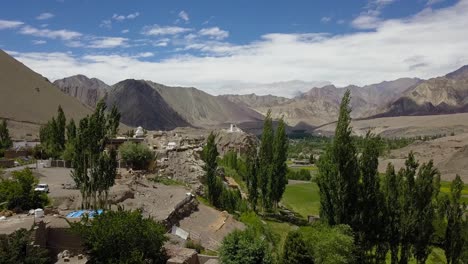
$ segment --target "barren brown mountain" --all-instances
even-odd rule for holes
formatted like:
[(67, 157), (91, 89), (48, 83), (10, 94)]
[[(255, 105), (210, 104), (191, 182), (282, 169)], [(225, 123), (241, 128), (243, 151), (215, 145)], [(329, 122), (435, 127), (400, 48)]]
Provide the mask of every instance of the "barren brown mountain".
[(19, 122), (25, 122), (31, 124), (41, 124), (47, 122), (52, 116), (56, 115), (58, 106), (61, 105), (66, 115), (76, 120), (90, 113), (90, 109), (75, 99), (63, 93), (59, 90), (45, 78), (39, 74), (33, 71), (0, 49), (0, 118), (5, 118)]
[(390, 104), (380, 116), (422, 115), (442, 114), (464, 112), (468, 112), (468, 66), (464, 66), (457, 70), (444, 76), (430, 79), (410, 88), (401, 97)]
[(94, 108), (99, 100), (103, 98), (111, 88), (110, 86), (100, 80), (96, 78), (89, 78), (83, 75), (75, 75), (63, 79), (57, 80), (53, 82), (54, 85), (60, 88), (61, 91), (67, 94), (76, 98), (83, 103), (89, 106)]
[(176, 127), (187, 126), (209, 126), (218, 125), (222, 123), (238, 123), (262, 120), (262, 115), (249, 108), (238, 105), (220, 97), (216, 97), (194, 88), (170, 87), (148, 81), (138, 80), (125, 80), (114, 85), (112, 90), (109, 92), (107, 100), (108, 105), (116, 105), (122, 114), (122, 122), (134, 126), (142, 126), (148, 129), (172, 129)]

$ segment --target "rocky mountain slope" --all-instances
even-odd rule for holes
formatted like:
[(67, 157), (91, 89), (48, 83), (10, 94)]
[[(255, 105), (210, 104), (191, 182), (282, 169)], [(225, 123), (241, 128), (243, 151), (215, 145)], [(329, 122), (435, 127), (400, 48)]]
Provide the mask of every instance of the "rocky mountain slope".
[(94, 108), (99, 100), (104, 97), (111, 88), (111, 87), (100, 80), (96, 78), (89, 78), (83, 75), (75, 75), (63, 79), (57, 80), (53, 82), (54, 85), (60, 88), (61, 91), (67, 94), (76, 98), (83, 103), (89, 106)]
[(0, 49), (0, 117), (22, 122), (41, 124), (46, 122), (56, 114), (58, 106), (61, 105), (66, 115), (75, 119), (81, 118), (91, 113), (91, 110), (75, 99), (61, 92), (51, 83), (46, 78), (35, 72)]
[(172, 129), (176, 127), (191, 126), (208, 126), (231, 122), (236, 123), (261, 120), (263, 116), (251, 109), (236, 104), (221, 97), (216, 97), (194, 88), (170, 87), (148, 81), (138, 80), (125, 80), (114, 85), (107, 97), (106, 101), (108, 105), (116, 105), (122, 114), (122, 122), (132, 126), (142, 126), (147, 129)]
[(404, 92), (402, 96), (388, 105), (380, 116), (422, 115), (441, 114), (464, 112), (468, 112), (468, 65), (444, 76), (430, 79), (419, 84)]
[(340, 102), (346, 90), (349, 89), (352, 95), (351, 106), (353, 110), (352, 114), (355, 118), (371, 116), (378, 113), (380, 106), (387, 104), (397, 99), (404, 91), (420, 82), (418, 78), (403, 78), (392, 81), (387, 81), (375, 84), (360, 87), (352, 85), (342, 88), (338, 88), (333, 85), (328, 85), (321, 88), (314, 88), (291, 99), (273, 96), (241, 95), (224, 95), (223, 97), (235, 103), (242, 104), (254, 109), (260, 113), (265, 114), (270, 108), (275, 119), (284, 116), (288, 124), (294, 126), (302, 123), (314, 126), (320, 125), (335, 121), (338, 116), (338, 110)]

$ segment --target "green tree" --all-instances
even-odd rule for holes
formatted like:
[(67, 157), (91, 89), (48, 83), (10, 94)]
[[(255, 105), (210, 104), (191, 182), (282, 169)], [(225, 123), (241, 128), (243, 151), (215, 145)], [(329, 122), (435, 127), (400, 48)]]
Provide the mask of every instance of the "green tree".
[(85, 217), (79, 222), (69, 222), (72, 231), (80, 235), (83, 240), (83, 244), (92, 263), (166, 263), (167, 258), (163, 248), (163, 245), (166, 240), (164, 227), (150, 218), (144, 218), (140, 211), (125, 211), (120, 208), (116, 211), (107, 211), (93, 219)]
[(309, 250), (304, 241), (300, 232), (296, 231), (290, 231), (287, 236), (283, 248), (283, 252), (281, 258), (281, 263), (288, 264), (313, 264), (314, 260)]
[(112, 132), (109, 125), (110, 114), (106, 114), (106, 106), (102, 99), (98, 103), (93, 114), (80, 120), (75, 139), (73, 143), (74, 154), (72, 156), (73, 169), (71, 175), (80, 190), (82, 197), (82, 208), (90, 208), (106, 204), (104, 200), (107, 196), (108, 189), (111, 187), (115, 180), (117, 163), (115, 151), (111, 149), (109, 155), (104, 152), (106, 145)]
[(381, 224), (385, 225), (385, 235), (384, 240), (388, 243), (391, 255), (391, 264), (398, 264), (398, 255), (400, 240), (400, 218), (401, 210), (399, 201), (400, 197), (400, 188), (399, 177), (396, 175), (394, 167), (390, 162), (387, 167), (387, 168), (382, 187), (382, 190), (384, 198), (384, 220)]
[(248, 198), (251, 206), (254, 211), (256, 211), (257, 207), (258, 197), (258, 170), (259, 162), (256, 147), (251, 147), (248, 152), (247, 157), (246, 163), (247, 165), (247, 170), (246, 183), (248, 190)]
[(274, 133), (273, 149), (272, 172), (270, 176), (271, 177), (270, 182), (271, 187), (269, 188), (271, 192), (270, 199), (276, 208), (283, 195), (288, 182), (287, 175), (288, 168), (286, 164), (288, 148), (288, 139), (286, 133), (285, 123), (282, 117), (278, 122), (278, 126), (275, 135)]
[(222, 263), (227, 264), (266, 264), (273, 263), (271, 255), (271, 249), (267, 242), (256, 235), (254, 231), (248, 228), (247, 230), (243, 231), (236, 230), (228, 235), (224, 238), (220, 250), (220, 259)]
[(425, 263), (431, 251), (430, 243), (435, 231), (433, 224), (433, 218), (434, 220), (436, 206), (435, 201), (439, 193), (440, 185), (440, 174), (433, 164), (432, 160), (420, 166), (415, 183), (415, 190), (414, 194), (415, 198), (415, 212), (414, 255), (418, 263), (421, 264)]
[(73, 119), (71, 119), (66, 127), (67, 136), (67, 140), (70, 141), (74, 140), (76, 138), (77, 130), (76, 125)]
[(217, 162), (218, 152), (216, 146), (215, 139), (215, 135), (211, 132), (207, 140), (207, 144), (204, 149), (203, 153), (205, 163), (204, 167), (205, 173), (205, 178), (207, 187), (208, 199), (210, 203), (216, 207), (220, 207), (220, 197), (223, 190), (222, 184), (219, 178), (216, 173), (217, 169)]
[(23, 228), (16, 231), (8, 235), (2, 234), (0, 236), (0, 263), (11, 263), (34, 264), (42, 264), (53, 263), (49, 257), (49, 252), (45, 249), (35, 246), (31, 243), (32, 231)]
[(302, 235), (307, 247), (311, 250), (314, 261), (317, 264), (346, 264), (355, 263), (355, 255), (354, 257), (355, 248), (352, 228), (346, 225), (337, 225), (332, 227), (322, 223), (316, 223), (311, 226), (302, 227), (298, 230)]
[(447, 259), (447, 264), (457, 264), (461, 260), (461, 256), (464, 248), (468, 242), (463, 235), (463, 216), (464, 212), (467, 208), (465, 204), (461, 202), (461, 196), (464, 186), (464, 184), (459, 175), (456, 175), (456, 177), (452, 182), (450, 190), (449, 204), (447, 208), (447, 226), (445, 234), (445, 239), (443, 247), (445, 251), (446, 261)]
[(320, 190), (321, 202), (321, 215), (330, 225), (339, 224), (347, 224), (354, 227), (358, 217), (358, 201), (358, 194), (360, 173), (357, 156), (357, 151), (351, 136), (351, 129), (350, 124), (351, 120), (350, 113), (350, 92), (348, 89), (345, 93), (340, 106), (340, 112), (333, 142), (327, 149), (324, 155), (321, 156), (318, 166), (319, 170), (317, 181)]
[(416, 214), (415, 209), (415, 177), (419, 164), (416, 160), (413, 153), (410, 152), (405, 162), (405, 167), (398, 172), (401, 193), (400, 198), (400, 206), (401, 210), (400, 219), (400, 258), (399, 263), (404, 264), (408, 263), (410, 257), (413, 241), (414, 243), (415, 225)]
[(121, 115), (116, 106), (114, 104), (108, 116), (107, 123), (108, 138), (113, 138), (117, 135), (120, 122)]
[(269, 110), (265, 118), (263, 128), (259, 153), (258, 179), (258, 183), (260, 192), (260, 196), (262, 203), (264, 209), (269, 210), (272, 206), (272, 202), (269, 195), (271, 192), (271, 177), (272, 173), (273, 151), (274, 132), (273, 130), (271, 114), (271, 110)]
[(66, 119), (65, 115), (61, 106), (60, 105), (58, 106), (56, 123), (57, 125), (57, 129), (56, 133), (57, 139), (57, 146), (58, 144), (60, 150), (63, 151), (64, 147), (65, 149), (66, 129)]
[(154, 155), (148, 147), (142, 144), (139, 144), (129, 141), (122, 144), (119, 148), (120, 155), (124, 162), (125, 162), (134, 169), (147, 169), (150, 162), (154, 159)]
[(1, 123), (0, 121), (0, 152), (4, 153), (1, 151), (4, 150), (11, 148), (13, 145), (12, 141), (10, 137), (8, 128), (7, 123), (5, 119), (3, 119)]
[(366, 263), (376, 262), (377, 258), (381, 262), (385, 260), (385, 252), (378, 252), (381, 250), (375, 250), (374, 246), (378, 245), (382, 238), (384, 225), (382, 224), (383, 216), (382, 206), (383, 202), (383, 198), (380, 190), (380, 186), (378, 170), (379, 146), (381, 145), (380, 138), (376, 137), (369, 131), (366, 135), (363, 145), (363, 150), (359, 160), (359, 164), (361, 173), (361, 181), (359, 195), (359, 216), (357, 230), (357, 243), (360, 248), (360, 258), (359, 262)]

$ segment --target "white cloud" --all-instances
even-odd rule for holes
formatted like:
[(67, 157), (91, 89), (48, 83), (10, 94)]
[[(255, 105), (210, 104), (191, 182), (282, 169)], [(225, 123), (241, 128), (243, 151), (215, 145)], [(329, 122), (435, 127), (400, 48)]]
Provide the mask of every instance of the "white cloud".
[(42, 13), (35, 18), (38, 20), (46, 20), (54, 17), (55, 15), (51, 13), (45, 12), (47, 13)]
[(143, 28), (142, 34), (151, 36), (166, 35), (175, 35), (191, 31), (193, 29), (174, 26), (164, 26), (154, 25), (152, 26), (147, 26)]
[(332, 19), (332, 17), (326, 16), (324, 17), (322, 17), (321, 20), (322, 23), (327, 23), (331, 21)]
[(16, 28), (24, 24), (24, 23), (20, 21), (4, 20), (0, 20), (0, 30), (5, 29), (11, 29)]
[(140, 15), (140, 13), (138, 12), (134, 12), (136, 13), (132, 13), (127, 15), (122, 15), (114, 14), (112, 17), (113, 20), (119, 21), (123, 21), (127, 19), (134, 19)]
[(129, 29), (125, 29), (120, 32), (124, 34), (131, 32), (130, 31)]
[(134, 57), (139, 58), (144, 58), (153, 57), (154, 55), (154, 53), (150, 52), (141, 52), (143, 53), (139, 53)]
[(93, 48), (107, 48), (124, 47), (128, 46), (128, 42), (127, 44), (128, 39), (127, 38), (115, 37), (100, 37), (90, 41), (88, 47)]
[(189, 20), (189, 16), (187, 12), (183, 10), (179, 12), (178, 17), (186, 22), (190, 21)]
[(35, 45), (42, 45), (47, 43), (47, 41), (43, 40), (34, 40), (31, 42)]
[(359, 16), (354, 19), (351, 23), (352, 26), (358, 29), (374, 29), (380, 26), (382, 20), (380, 17), (383, 8), (392, 3), (396, 0), (369, 0), (369, 1), (365, 8), (366, 10), (362, 12)]
[(427, 6), (431, 6), (445, 1), (446, 0), (428, 0), (426, 4)]
[(203, 36), (207, 36), (211, 38), (221, 40), (226, 38), (229, 36), (229, 32), (221, 29), (217, 27), (212, 27), (210, 28), (204, 28), (199, 31), (199, 34)]
[[(399, 19), (382, 20), (374, 31), (357, 32), (340, 35), (319, 34), (312, 32), (305, 34), (268, 34), (246, 45), (236, 45), (222, 42), (190, 43), (199, 46), (194, 48), (208, 50), (207, 55), (199, 56), (187, 55), (183, 50), (172, 57), (161, 60), (154, 58), (145, 60), (127, 55), (105, 55), (87, 54), (83, 56), (64, 53), (18, 53), (14, 56), (28, 66), (52, 80), (79, 73), (99, 78), (108, 83), (114, 83), (127, 78), (146, 79), (170, 85), (193, 86), (214, 94), (236, 93), (235, 88), (223, 89), (224, 85), (236, 81), (252, 83), (268, 83), (292, 80), (314, 81), (327, 80), (339, 86), (351, 84), (362, 85), (405, 77), (414, 77), (427, 78), (443, 75), (468, 63), (468, 35), (465, 30), (468, 26), (468, 0), (463, 0), (450, 7), (433, 10), (426, 10), (410, 17)], [(277, 90), (277, 94), (289, 94)], [(254, 87), (249, 92), (258, 92)]]
[(108, 29), (112, 28), (112, 21), (110, 20), (103, 20), (99, 26), (102, 28), (106, 28)]
[(55, 39), (69, 40), (77, 38), (82, 36), (82, 34), (78, 32), (63, 29), (61, 30), (38, 29), (27, 25), (21, 28), (19, 32), (20, 34), (36, 36), (37, 37), (41, 37)]

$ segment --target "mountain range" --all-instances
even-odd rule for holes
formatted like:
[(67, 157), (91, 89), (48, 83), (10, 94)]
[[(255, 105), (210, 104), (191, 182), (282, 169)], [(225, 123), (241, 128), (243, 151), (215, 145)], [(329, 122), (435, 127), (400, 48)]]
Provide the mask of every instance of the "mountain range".
[(323, 82), (307, 90), (303, 86), (309, 83), (297, 81), (263, 84), (264, 91), (268, 91), (268, 86), (275, 92), (279, 86), (287, 89), (288, 82), (293, 89), (299, 89), (306, 92), (294, 91), (295, 96), (291, 98), (272, 95), (259, 95), (251, 94), (214, 96), (193, 87), (172, 87), (146, 80), (127, 79), (110, 86), (100, 80), (82, 75), (77, 75), (54, 81), (53, 84), (4, 52), (0, 50), (0, 118), (29, 122), (40, 124), (46, 122), (54, 115), (59, 104), (69, 116), (77, 119), (88, 114), (100, 99), (104, 99), (109, 106), (115, 105), (121, 111), (123, 123), (133, 127), (140, 126), (152, 130), (167, 130), (184, 126), (199, 127), (216, 126), (228, 123), (237, 123), (260, 124), (270, 108), (274, 119), (283, 116), (289, 126), (312, 128), (336, 121), (338, 116), (339, 105), (344, 92), (349, 89), (352, 97), (351, 104), (353, 118), (364, 118), (390, 116), (426, 115), (468, 112), (468, 65), (446, 75), (426, 80), (414, 78), (403, 78), (360, 87), (352, 85), (340, 88)]

